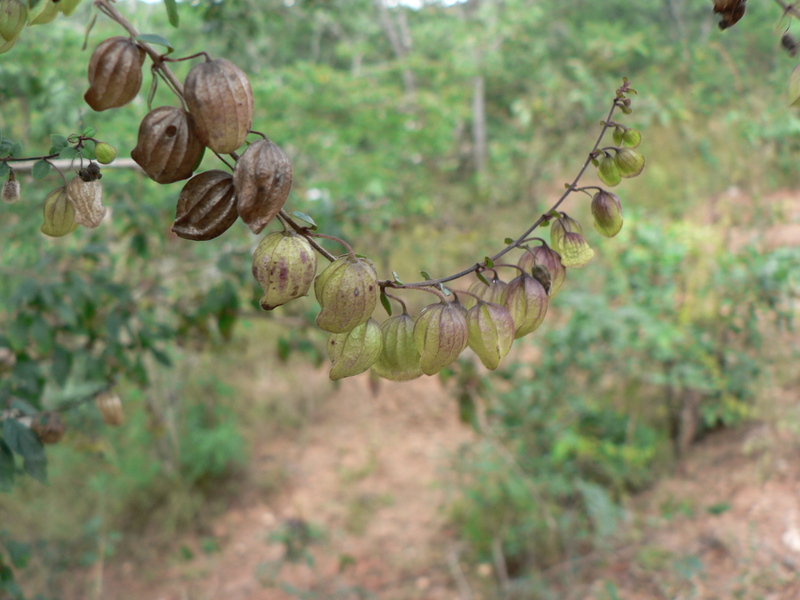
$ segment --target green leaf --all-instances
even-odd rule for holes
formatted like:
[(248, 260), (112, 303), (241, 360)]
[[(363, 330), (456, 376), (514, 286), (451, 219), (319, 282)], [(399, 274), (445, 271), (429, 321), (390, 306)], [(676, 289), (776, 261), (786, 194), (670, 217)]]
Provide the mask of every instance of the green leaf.
[(23, 145), (19, 142), (17, 142), (12, 145), (10, 152), (10, 156), (15, 157), (19, 157), (22, 155), (23, 149)]
[(400, 285), (404, 285), (404, 284), (399, 278), (398, 274), (394, 271), (392, 271), (394, 282)]
[(154, 347), (151, 347), (150, 350), (157, 362), (161, 364), (166, 367), (172, 367), (173, 364), (171, 359), (168, 354)]
[(53, 329), (41, 315), (37, 315), (31, 327), (30, 332), (33, 339), (37, 345), (41, 354), (45, 355), (49, 355), (53, 348), (55, 333)]
[(20, 542), (16, 540), (6, 540), (4, 544), (12, 564), (16, 569), (24, 569), (27, 565), (31, 557), (31, 545), (28, 543)]
[(93, 126), (86, 126), (82, 131), (81, 135), (84, 137), (93, 137), (95, 136), (97, 132), (97, 128)]
[(11, 349), (18, 353), (23, 351), (27, 345), (28, 335), (28, 323), (24, 319), (17, 318), (10, 323), (5, 333)]
[(484, 265), (488, 268), (490, 268), (494, 267), (494, 263), (492, 259), (490, 257), (486, 256), (484, 261)]
[(514, 242), (514, 240), (512, 238), (508, 237), (504, 239), (504, 243), (507, 245), (513, 244)]
[(312, 230), (316, 230), (318, 226), (312, 217), (305, 213), (299, 211), (295, 211), (290, 214), (299, 220), (309, 224), (309, 225)]
[(430, 274), (426, 271), (422, 270), (424, 271), (420, 271), (420, 274), (426, 281), (429, 280), (433, 279)]
[(279, 359), (283, 362), (287, 361), (291, 352), (291, 346), (288, 340), (283, 337), (279, 337), (277, 346), (278, 355)]
[(165, 0), (165, 5), (167, 12), (169, 21), (171, 25), (176, 29), (179, 25), (179, 16), (177, 10), (177, 5), (176, 0)]
[(8, 165), (5, 161), (0, 161), (0, 178), (5, 178), (9, 172), (10, 171), (10, 167)]
[(479, 271), (477, 271), (476, 274), (477, 278), (484, 284), (488, 287), (490, 285), (488, 281), (483, 274)]
[(51, 165), (47, 162), (43, 160), (37, 160), (33, 165), (31, 171), (32, 177), (36, 180), (40, 180), (45, 178), (49, 174), (51, 169)]
[(58, 152), (69, 145), (66, 137), (62, 135), (56, 134), (51, 134), (51, 138), (52, 146), (51, 153), (54, 153)]
[(392, 314), (392, 311), (390, 302), (388, 298), (385, 293), (382, 292), (380, 295), (380, 300), (383, 307), (389, 316), (393, 315)]
[(80, 153), (75, 147), (69, 146), (59, 151), (59, 157), (65, 159), (71, 159), (77, 157)]
[(34, 433), (15, 419), (8, 418), (3, 421), (3, 434), (7, 444), (14, 452), (22, 456), (24, 469), (30, 476), (45, 484), (47, 480), (46, 466), (47, 462), (44, 447)]
[(15, 465), (12, 451), (2, 438), (0, 439), (0, 492), (9, 492), (13, 487), (15, 472)]
[(167, 39), (160, 35), (156, 34), (141, 34), (137, 36), (136, 35), (135, 39), (146, 43), (160, 45), (166, 47), (168, 50), (167, 54), (168, 54), (174, 51), (174, 47), (172, 45)]

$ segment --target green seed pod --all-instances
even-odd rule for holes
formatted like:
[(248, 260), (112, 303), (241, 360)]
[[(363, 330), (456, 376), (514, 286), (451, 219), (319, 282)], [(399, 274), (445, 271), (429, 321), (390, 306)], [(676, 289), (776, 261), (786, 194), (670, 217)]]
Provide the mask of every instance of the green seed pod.
[(115, 160), (117, 156), (117, 151), (115, 147), (105, 142), (101, 142), (95, 145), (95, 152), (98, 163), (105, 164), (109, 164)]
[(563, 253), (561, 249), (561, 245), (566, 234), (570, 232), (582, 233), (582, 228), (579, 222), (564, 214), (551, 224), (550, 231), (551, 244), (552, 248), (562, 255), (562, 264), (563, 262)]
[(75, 221), (75, 213), (71, 203), (69, 203), (66, 185), (53, 190), (47, 196), (43, 208), (44, 223), (41, 227), (42, 233), (52, 237), (60, 237), (68, 234), (76, 230), (78, 225)]
[(334, 381), (363, 373), (373, 366), (380, 356), (382, 348), (382, 337), (380, 325), (372, 317), (349, 332), (329, 335), (327, 347), (328, 355), (333, 364), (329, 374), (330, 379)]
[(307, 238), (290, 231), (280, 231), (268, 234), (259, 244), (253, 255), (252, 274), (260, 283), (264, 292), (260, 302), (262, 309), (271, 310), (299, 297), (306, 296), (315, 276), (317, 267), (317, 257)]
[(621, 135), (621, 143), (625, 146), (629, 148), (635, 148), (639, 146), (641, 142), (641, 133), (634, 129), (628, 129)]
[(621, 212), (621, 205), (619, 199), (616, 195), (606, 191), (602, 190), (593, 196), (591, 206), (595, 227), (600, 234), (606, 237), (613, 237), (620, 231), (623, 224), (623, 220)]
[(40, 0), (37, 4), (30, 9), (28, 16), (30, 25), (43, 25), (51, 22), (57, 17), (60, 12), (58, 3), (51, 0)]
[(10, 204), (16, 203), (20, 198), (21, 187), (19, 181), (16, 180), (16, 176), (13, 170), (9, 172), (8, 180), (4, 184), (2, 190), (2, 198), (5, 203)]
[(28, 8), (27, 3), (20, 0), (0, 0), (0, 37), (0, 41), (12, 42), (16, 40), (27, 21), (28, 13)]
[(618, 170), (621, 177), (630, 178), (638, 176), (643, 170), (645, 166), (645, 159), (643, 155), (634, 149), (628, 148), (623, 148), (618, 150), (614, 158), (614, 163)]
[(582, 234), (575, 232), (568, 232), (562, 241), (560, 250), (562, 262), (565, 267), (573, 267), (577, 268), (585, 266), (594, 256), (594, 252), (588, 244)]
[(368, 259), (351, 255), (343, 255), (328, 266), (315, 280), (315, 294), (322, 310), (315, 320), (320, 329), (333, 333), (341, 333), (346, 332), (367, 321), (373, 312), (378, 300), (379, 289), (375, 267)]
[(618, 185), (621, 181), (621, 176), (618, 165), (615, 160), (615, 158), (604, 153), (598, 160), (598, 176), (605, 184), (611, 187)]
[(0, 38), (0, 54), (10, 51), (16, 42), (16, 37), (15, 39), (8, 41), (4, 41)]
[(513, 344), (516, 328), (512, 317), (507, 308), (498, 304), (480, 301), (466, 313), (469, 335), (469, 346), (478, 356), (486, 368), (494, 370), (498, 367), (501, 361), (509, 352)]
[[(488, 302), (494, 302), (500, 304), (504, 304), (507, 291), (508, 284), (495, 277), (489, 281), (489, 286), (479, 279), (472, 283), (468, 289), (469, 292)], [(468, 309), (475, 305), (477, 301), (474, 297), (468, 295), (463, 299), (464, 307)]]
[(67, 17), (74, 13), (81, 1), (82, 0), (60, 0), (58, 3), (58, 7), (61, 12)]
[(413, 335), (416, 349), (420, 355), (420, 367), (425, 375), (433, 375), (454, 362), (466, 347), (468, 342), (468, 329), (465, 316), (466, 311), (460, 303), (441, 302), (427, 306), (418, 317), (414, 328)]
[(406, 313), (388, 318), (381, 326), (382, 342), (382, 351), (377, 361), (371, 369), (380, 377), (394, 381), (407, 381), (420, 377), (423, 373), (420, 364), (420, 355), (416, 348), (414, 340), (414, 333), (415, 321)]
[(74, 210), (74, 222), (89, 228), (96, 228), (102, 221), (106, 213), (106, 208), (102, 203), (102, 187), (100, 181), (85, 181), (79, 176), (75, 176), (70, 181), (67, 187), (67, 196)]
[(515, 339), (521, 338), (537, 329), (544, 320), (548, 306), (547, 292), (539, 281), (525, 272), (510, 282), (505, 305), (512, 317), (516, 327), (515, 332)]
[(555, 297), (560, 290), (565, 280), (566, 274), (566, 269), (562, 263), (560, 255), (543, 241), (541, 246), (526, 249), (519, 261), (518, 265), (538, 280), (547, 289), (549, 298)]

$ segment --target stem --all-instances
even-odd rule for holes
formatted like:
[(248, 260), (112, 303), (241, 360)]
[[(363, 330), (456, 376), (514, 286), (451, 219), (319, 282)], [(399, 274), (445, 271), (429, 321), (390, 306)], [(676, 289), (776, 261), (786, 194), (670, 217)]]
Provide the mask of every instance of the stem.
[[(439, 298), (441, 302), (445, 303), (449, 303), (445, 295), (440, 292), (434, 288), (424, 287), (413, 287), (409, 289), (427, 292), (435, 295)], [(398, 286), (398, 289), (403, 289), (402, 286)]]
[(397, 302), (402, 306), (403, 310), (403, 314), (408, 314), (406, 305), (404, 301), (398, 297), (388, 293), (384, 291), (385, 292), (383, 292), (386, 297), (391, 299)]
[(335, 261), (335, 257), (308, 235), (308, 230), (295, 222), (283, 208), (279, 213), (282, 218), (298, 233), (306, 238), (315, 250), (331, 262)]
[(351, 256), (355, 256), (355, 252), (353, 248), (343, 239), (328, 235), (320, 233), (312, 232), (306, 232), (306, 236), (321, 238), (330, 240), (338, 243), (342, 245), (346, 248), (348, 252)]
[(0, 158), (0, 162), (19, 162), (35, 160), (43, 160), (48, 161), (59, 156), (59, 152), (54, 154), (46, 155), (30, 157), (6, 157)]
[(793, 4), (789, 5), (781, 0), (775, 0), (783, 9), (784, 15), (789, 14), (797, 18), (800, 18), (800, 11)]

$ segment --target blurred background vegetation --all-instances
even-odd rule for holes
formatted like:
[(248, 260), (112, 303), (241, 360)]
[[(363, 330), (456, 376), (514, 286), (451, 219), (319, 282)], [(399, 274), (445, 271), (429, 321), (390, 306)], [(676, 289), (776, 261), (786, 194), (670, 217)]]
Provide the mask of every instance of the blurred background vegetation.
[[(249, 73), (255, 94), (256, 128), (286, 149), (295, 169), (289, 207), (312, 215), (324, 233), (342, 236), (375, 261), (383, 277), (394, 269), (402, 280), (416, 280), (419, 269), (441, 276), (480, 260), (544, 211), (582, 163), (623, 75), (640, 91), (626, 124), (643, 131), (647, 170), (618, 190), (626, 214), (622, 233), (610, 241), (588, 232), (598, 257), (586, 269), (571, 271), (542, 328), (492, 376), (465, 358), (443, 376), (457, 412), (476, 436), (451, 462), (455, 488), (449, 516), (475, 563), (503, 558), (509, 581), (528, 598), (556, 597), (547, 569), (612, 542), (628, 498), (670, 472), (703, 433), (762, 420), (787, 428), (796, 408), (769, 404), (770, 390), (797, 387), (797, 339), (793, 332), (800, 238), (775, 243), (777, 227), (800, 217), (787, 189), (797, 188), (800, 117), (786, 102), (787, 79), (796, 62), (780, 48), (780, 10), (770, 2), (753, 3), (737, 27), (720, 34), (708, 3), (673, 0), (622, 1), (476, 0), (451, 5), (387, 6), (376, 0), (233, 0), (180, 3), (181, 27), (170, 29), (163, 6), (130, 1), (118, 5), (141, 32), (165, 35), (181, 55), (203, 50), (233, 61)], [(0, 207), (0, 403), (17, 414), (55, 411), (114, 383), (124, 402), (126, 424), (110, 435), (91, 403), (60, 412), (67, 435), (47, 450), (49, 485), (18, 476), (12, 490), (0, 496), (0, 599), (34, 597), (18, 585), (21, 574), (40, 598), (59, 598), (65, 572), (121, 553), (136, 556), (138, 535), (169, 545), (172, 535), (189, 530), (207, 533), (209, 521), (250, 481), (245, 475), (255, 441), (302, 427), (335, 386), (307, 383), (302, 373), (323, 363), (325, 336), (312, 326), (316, 304), (308, 298), (262, 315), (258, 310), (259, 289), (250, 276), (250, 254), (257, 241), (238, 223), (221, 238), (200, 244), (179, 240), (169, 232), (180, 184), (161, 187), (133, 171), (107, 168), (102, 182), (112, 217), (99, 228), (52, 240), (40, 234), (40, 202), (56, 182), (22, 177), (22, 202)], [(90, 35), (89, 51), (80, 52), (91, 3), (85, 2), (72, 17), (29, 29), (0, 63), (0, 131), (32, 155), (46, 153), (53, 133), (66, 135), (89, 125), (127, 157), (146, 109), (145, 93), (125, 108), (95, 114), (82, 103), (90, 48), (120, 30), (102, 17)], [(240, 384), (266, 372), (270, 383), (245, 393)], [(588, 223), (588, 209), (573, 197), (567, 211)], [(285, 476), (277, 472), (262, 488), (279, 489)], [(175, 101), (161, 88), (153, 105)], [(190, 66), (179, 62), (173, 67), (182, 78)], [(218, 167), (207, 155), (204, 168)]]

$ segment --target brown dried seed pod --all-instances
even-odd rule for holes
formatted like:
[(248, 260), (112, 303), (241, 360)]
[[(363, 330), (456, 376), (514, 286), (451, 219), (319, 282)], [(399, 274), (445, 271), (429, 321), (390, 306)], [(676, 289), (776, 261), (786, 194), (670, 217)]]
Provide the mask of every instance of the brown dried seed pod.
[(70, 181), (67, 187), (67, 196), (74, 210), (74, 220), (75, 222), (88, 228), (95, 228), (101, 223), (106, 213), (106, 208), (102, 203), (102, 187), (99, 181), (85, 181), (79, 176), (75, 176)]
[(242, 145), (248, 132), (252, 127), (254, 107), (253, 96), (250, 84), (244, 72), (226, 59), (216, 59), (195, 65), (188, 74), (184, 86), (184, 96), (189, 110), (196, 119), (198, 135), (203, 143), (216, 152), (225, 154), (233, 152)]
[(65, 426), (59, 414), (54, 412), (49, 412), (37, 417), (35, 417), (30, 427), (31, 431), (38, 437), (42, 444), (56, 444), (63, 438), (65, 431)]
[(139, 128), (137, 145), (130, 154), (133, 160), (140, 165), (149, 177), (158, 183), (165, 184), (190, 178), (202, 159), (205, 149), (197, 136), (193, 117), (181, 108), (162, 106), (153, 110), (146, 115)]
[(92, 109), (100, 111), (125, 105), (137, 95), (142, 83), (142, 68), (145, 58), (145, 51), (128, 37), (113, 37), (99, 44), (92, 55), (88, 69), (89, 89), (83, 97)]
[(255, 234), (260, 233), (269, 222), (273, 220), (287, 199), (292, 183), (292, 169), (290, 161), (282, 149), (267, 138), (252, 143), (237, 161), (234, 171), (234, 183), (236, 190), (239, 215)]
[(192, 240), (210, 240), (224, 233), (237, 219), (236, 202), (232, 176), (220, 170), (211, 170), (196, 175), (186, 183), (181, 192), (178, 201), (175, 220), (172, 231), (182, 238)]
[(106, 391), (96, 396), (95, 401), (97, 407), (105, 423), (114, 426), (118, 426), (122, 424), (123, 420), (123, 413), (121, 400), (118, 395), (110, 391)]

